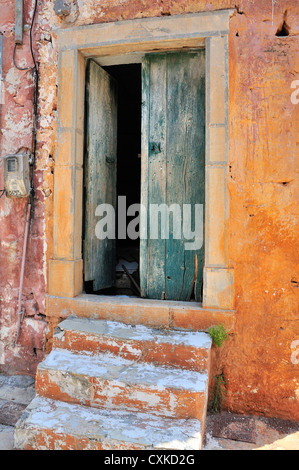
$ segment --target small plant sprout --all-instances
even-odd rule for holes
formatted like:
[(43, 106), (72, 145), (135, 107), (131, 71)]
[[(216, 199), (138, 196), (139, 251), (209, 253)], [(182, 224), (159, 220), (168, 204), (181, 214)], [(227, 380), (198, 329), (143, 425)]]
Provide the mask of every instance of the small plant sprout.
[(224, 376), (223, 372), (222, 372), (215, 376), (214, 377), (214, 384), (210, 400), (208, 407), (210, 412), (214, 414), (216, 413), (220, 413), (222, 409), (222, 404), (224, 396), (226, 393), (226, 389), (227, 381)]
[(214, 326), (213, 326), (208, 329), (208, 333), (212, 339), (214, 345), (221, 347), (224, 341), (227, 341), (228, 337), (228, 333), (225, 329), (224, 325), (222, 324)]

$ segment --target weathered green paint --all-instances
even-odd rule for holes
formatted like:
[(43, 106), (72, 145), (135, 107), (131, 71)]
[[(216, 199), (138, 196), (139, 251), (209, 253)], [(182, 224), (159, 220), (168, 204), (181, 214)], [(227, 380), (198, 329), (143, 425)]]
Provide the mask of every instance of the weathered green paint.
[(85, 223), (84, 246), (84, 281), (93, 281), (94, 291), (110, 287), (114, 284), (116, 259), (115, 240), (107, 238), (103, 240), (97, 238), (95, 232), (97, 223), (100, 219), (96, 215), (96, 208), (101, 204), (109, 204), (116, 208), (116, 182), (117, 148), (117, 85), (113, 78), (96, 63), (90, 60), (87, 81), (86, 108), (87, 115), (86, 120), (86, 148), (85, 171)]
[(147, 207), (147, 220), (143, 217), (140, 222), (147, 229), (147, 240), (141, 240), (141, 273), (140, 273), (142, 296), (152, 298), (175, 300), (189, 300), (194, 291), (196, 300), (201, 300), (201, 293), (203, 270), (204, 246), (196, 250), (185, 250), (185, 243), (190, 241), (183, 237), (183, 224), (181, 224), (182, 239), (174, 239), (174, 229), (171, 216), (169, 227), (169, 239), (163, 239), (159, 231), (159, 239), (151, 239), (150, 234), (150, 204), (165, 204), (169, 207), (173, 204), (179, 204), (183, 216), (183, 204), (192, 204), (192, 227), (194, 231), (194, 204), (204, 204), (205, 180), (205, 66), (204, 50), (182, 53), (152, 54), (146, 56), (143, 62), (143, 116), (142, 183), (143, 187), (141, 203)]
[[(166, 148), (165, 115), (167, 92), (165, 84), (166, 80), (166, 56), (153, 55), (145, 58), (143, 65), (143, 87), (146, 100), (143, 104), (145, 109), (146, 116), (143, 117), (143, 128), (144, 138), (142, 142), (146, 149), (142, 148), (145, 152), (142, 156), (142, 166), (145, 167), (146, 179), (142, 178), (142, 185), (145, 185), (141, 198), (147, 191), (146, 201), (142, 199), (141, 202), (147, 209), (147, 217), (149, 217), (149, 212), (150, 204), (159, 204), (165, 200), (166, 192)], [(145, 261), (141, 264), (142, 268), (140, 274), (141, 292), (144, 297), (157, 298), (161, 298), (165, 289), (165, 242), (158, 239), (151, 239), (150, 229), (150, 225), (147, 220), (147, 238), (146, 251), (144, 251), (144, 247), (141, 243), (140, 252), (140, 259)], [(160, 147), (160, 151), (156, 153), (152, 145), (155, 141)], [(144, 122), (146, 118), (148, 122)]]

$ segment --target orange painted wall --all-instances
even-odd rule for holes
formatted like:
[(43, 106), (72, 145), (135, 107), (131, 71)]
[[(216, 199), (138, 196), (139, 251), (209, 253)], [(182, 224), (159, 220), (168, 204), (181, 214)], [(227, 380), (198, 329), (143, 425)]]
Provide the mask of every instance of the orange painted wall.
[[(292, 84), (299, 77), (299, 30), (298, 26), (299, 4), (295, 1), (279, 1), (272, 5), (272, 1), (248, 2), (239, 5), (243, 12), (232, 19), (230, 41), (230, 182), (231, 215), (230, 220), (231, 232), (230, 251), (232, 263), (235, 267), (236, 297), (236, 330), (223, 356), (224, 369), (230, 381), (228, 401), (231, 406), (245, 412), (253, 411), (284, 417), (299, 419), (299, 366), (292, 356), (292, 343), (299, 338), (298, 278), (299, 274), (298, 239), (299, 194), (298, 175), (298, 145), (299, 105), (291, 102)], [(286, 22), (289, 27), (289, 37), (280, 37), (275, 35), (283, 22), (283, 17), (286, 12)]]
[[(62, 21), (53, 12), (53, 2), (43, 1), (39, 6), (34, 37), (40, 72), (38, 154), (36, 183), (37, 191), (36, 237), (31, 241), (24, 296), (32, 321), (26, 320), (24, 333), (16, 350), (11, 347), (11, 337), (15, 328), (18, 275), (22, 240), (23, 204), (0, 199), (0, 316), (2, 332), (1, 341), (4, 360), (0, 367), (4, 371), (34, 374), (36, 365), (42, 358), (44, 337), (46, 328), (44, 301), (47, 280), (46, 261), (52, 254), (53, 175), (56, 141), (57, 56), (55, 28), (144, 17), (179, 14), (227, 8), (237, 8), (230, 22), (229, 51), (230, 83), (230, 170), (228, 175), (230, 199), (230, 258), (235, 270), (235, 291), (236, 319), (234, 331), (221, 351), (214, 351), (218, 372), (223, 371), (228, 382), (226, 404), (230, 411), (261, 414), (299, 420), (299, 355), (292, 347), (299, 338), (299, 258), (298, 215), (299, 211), (298, 158), (298, 143), (299, 106), (291, 96), (295, 89), (291, 88), (292, 83), (299, 79), (299, 5), (297, 0), (102, 0), (88, 0), (83, 2), (72, 2), (72, 13)], [(0, 28), (4, 35), (4, 83), (5, 103), (1, 111), (1, 155), (30, 146), (30, 128), (32, 81), (28, 73), (14, 70), (12, 60), (14, 13), (14, 2), (0, 0), (1, 15)], [(30, 61), (27, 31), (24, 46), (18, 50), (18, 57)], [(289, 36), (275, 36), (285, 20)], [(31, 3), (26, 0), (26, 23), (30, 23)]]

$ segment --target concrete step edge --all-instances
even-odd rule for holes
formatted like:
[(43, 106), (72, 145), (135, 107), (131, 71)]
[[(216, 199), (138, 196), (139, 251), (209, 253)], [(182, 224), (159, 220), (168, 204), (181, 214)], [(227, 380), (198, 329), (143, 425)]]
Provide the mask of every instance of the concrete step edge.
[(142, 325), (132, 326), (117, 322), (103, 320), (76, 318), (71, 318), (60, 323), (56, 329), (53, 339), (53, 349), (67, 349), (74, 352), (85, 353), (96, 355), (101, 352), (105, 352), (131, 360), (139, 361), (189, 370), (202, 371), (209, 368), (211, 345), (212, 341), (208, 333), (157, 329), (149, 328)]
[(54, 349), (38, 366), (37, 375), (43, 371), (56, 371), (70, 374), (74, 376), (82, 377), (82, 376), (107, 380), (113, 380), (130, 385), (135, 384), (140, 384), (152, 387), (168, 388), (198, 392), (205, 392), (208, 376), (207, 371), (201, 372), (143, 363), (132, 361), (105, 353), (96, 356), (85, 354), (81, 354), (66, 350), (60, 349)]
[(200, 421), (193, 419), (178, 419), (157, 417), (150, 414), (105, 410), (98, 410), (84, 406), (71, 404), (36, 396), (27, 408), (15, 428), (15, 449), (24, 449), (36, 446), (40, 450), (51, 448), (61, 448), (65, 450), (70, 446), (78, 446), (87, 450), (94, 448), (101, 449), (164, 449), (187, 450), (198, 450), (202, 448), (202, 430)]
[(54, 335), (58, 338), (62, 336), (64, 331), (75, 331), (87, 334), (96, 337), (104, 336), (126, 341), (145, 341), (175, 345), (183, 345), (197, 349), (204, 349), (209, 350), (212, 344), (212, 340), (208, 334), (204, 332), (189, 331), (152, 328), (142, 325), (129, 325), (119, 322), (88, 318), (71, 317), (61, 322), (58, 326)]

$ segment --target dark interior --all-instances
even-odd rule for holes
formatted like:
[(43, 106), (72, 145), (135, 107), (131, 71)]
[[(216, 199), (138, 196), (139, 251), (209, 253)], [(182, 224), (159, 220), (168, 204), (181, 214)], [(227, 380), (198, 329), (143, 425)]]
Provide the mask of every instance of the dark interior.
[[(140, 204), (141, 168), (141, 76), (141, 64), (130, 64), (126, 65), (122, 65), (103, 67), (118, 82), (118, 116), (117, 171), (117, 196), (126, 196), (126, 208), (133, 204)], [(122, 239), (118, 239), (118, 227), (116, 227), (116, 248), (117, 252), (116, 277), (116, 282), (114, 287), (96, 292), (92, 292), (92, 283), (86, 283), (85, 287), (86, 293), (93, 293), (105, 295), (130, 295), (134, 296), (139, 295), (139, 239), (133, 240), (128, 238)], [(127, 217), (127, 225), (135, 217)]]

